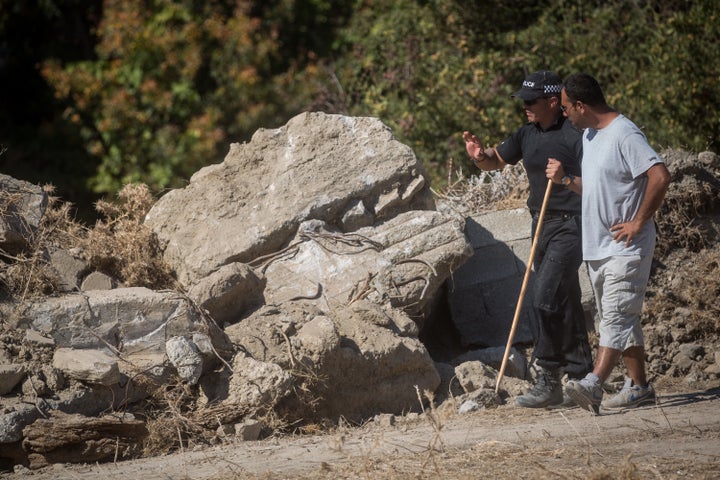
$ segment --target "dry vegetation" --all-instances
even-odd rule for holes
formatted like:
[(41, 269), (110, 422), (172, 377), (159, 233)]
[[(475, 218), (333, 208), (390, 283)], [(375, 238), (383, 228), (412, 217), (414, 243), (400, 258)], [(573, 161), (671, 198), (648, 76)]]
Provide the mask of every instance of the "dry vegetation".
[(155, 202), (146, 184), (131, 184), (125, 186), (118, 194), (117, 202), (99, 201), (95, 207), (105, 218), (97, 222), (93, 228), (88, 230), (86, 236), (80, 246), (86, 254), (91, 267), (119, 279), (128, 286), (141, 286), (153, 289), (172, 288), (175, 284), (171, 269), (162, 261), (161, 253), (156, 237), (143, 222), (146, 215)]
[(448, 186), (441, 191), (432, 190), (434, 194), (450, 208), (466, 215), (487, 211), (521, 207), (525, 205), (529, 190), (526, 173), (521, 164), (513, 166), (509, 165), (501, 171), (479, 171), (478, 175), (466, 176), (461, 169), (449, 168)]
[[(95, 207), (102, 217), (90, 229), (72, 218), (72, 205), (52, 195), (55, 189), (51, 186), (43, 187), (49, 196), (48, 206), (40, 226), (30, 239), (30, 247), (16, 256), (2, 255), (5, 261), (0, 263), (0, 297), (8, 296), (17, 303), (26, 299), (50, 295), (58, 292), (58, 278), (48, 262), (48, 252), (52, 249), (74, 250), (87, 262), (89, 269), (105, 273), (121, 282), (125, 286), (142, 286), (154, 289), (172, 288), (176, 286), (171, 270), (162, 260), (157, 240), (154, 235), (143, 223), (144, 217), (155, 202), (147, 186), (142, 184), (128, 184), (119, 193), (115, 202), (99, 201)], [(15, 201), (12, 194), (2, 191), (0, 195), (0, 213)]]
[[(26, 251), (13, 255), (6, 252), (0, 251), (0, 286), (0, 299), (8, 295), (17, 300), (51, 294), (55, 291), (55, 277), (47, 261), (47, 248), (53, 245), (73, 245), (83, 234), (81, 226), (70, 220), (70, 213), (71, 205), (62, 202), (52, 195), (54, 189), (51, 185), (43, 187), (49, 196), (49, 204), (41, 226), (29, 240), (31, 244)], [(14, 210), (19, 201), (19, 194), (9, 192), (2, 190), (0, 194), (0, 215), (5, 216), (7, 212)]]

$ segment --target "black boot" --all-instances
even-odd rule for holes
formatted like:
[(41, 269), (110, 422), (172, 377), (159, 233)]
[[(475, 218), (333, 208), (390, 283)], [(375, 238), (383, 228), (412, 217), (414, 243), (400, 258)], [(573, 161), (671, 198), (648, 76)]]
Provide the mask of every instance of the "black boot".
[(541, 367), (537, 367), (536, 383), (530, 391), (521, 396), (517, 397), (516, 402), (518, 406), (529, 408), (544, 408), (553, 405), (561, 404), (563, 401), (563, 392), (561, 383), (559, 370), (549, 370)]

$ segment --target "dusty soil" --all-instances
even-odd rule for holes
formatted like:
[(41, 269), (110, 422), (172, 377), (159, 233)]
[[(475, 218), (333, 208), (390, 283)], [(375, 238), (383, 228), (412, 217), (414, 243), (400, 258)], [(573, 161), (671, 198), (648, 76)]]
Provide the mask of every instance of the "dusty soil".
[(53, 465), (36, 471), (20, 470), (0, 478), (67, 479), (228, 479), (260, 479), (371, 478), (406, 479), (526, 478), (717, 479), (720, 472), (720, 385), (717, 381), (701, 391), (680, 391), (681, 385), (665, 386), (675, 393), (660, 390), (658, 405), (617, 413), (602, 412), (598, 417), (578, 408), (559, 410), (531, 410), (514, 407), (511, 403), (466, 414), (437, 411), (402, 417), (383, 417), (361, 426), (342, 426), (331, 432), (314, 435), (277, 437), (255, 442), (234, 442), (212, 447), (188, 449), (165, 456), (115, 463), (88, 465)]

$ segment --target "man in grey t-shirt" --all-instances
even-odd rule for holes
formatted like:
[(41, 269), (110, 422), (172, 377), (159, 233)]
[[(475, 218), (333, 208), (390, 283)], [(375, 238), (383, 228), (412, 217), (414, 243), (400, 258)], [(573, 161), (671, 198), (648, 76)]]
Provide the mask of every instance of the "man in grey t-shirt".
[[(644, 135), (634, 123), (607, 105), (602, 90), (594, 78), (585, 74), (574, 74), (565, 81), (561, 96), (563, 112), (576, 127), (584, 129), (583, 140), (582, 178), (575, 181), (571, 188), (582, 196), (583, 258), (587, 263), (600, 317), (600, 340), (594, 370), (583, 379), (568, 381), (564, 391), (579, 405), (597, 414), (601, 405), (608, 409), (624, 409), (655, 402), (655, 391), (646, 378), (644, 342), (640, 321), (640, 315), (649, 276), (656, 236), (653, 216), (662, 203), (670, 180), (670, 174), (659, 156), (649, 145)], [(602, 383), (606, 380), (621, 357), (627, 369), (627, 378), (621, 393), (602, 403)], [(546, 173), (549, 178), (558, 181), (564, 174), (561, 163), (550, 161)]]

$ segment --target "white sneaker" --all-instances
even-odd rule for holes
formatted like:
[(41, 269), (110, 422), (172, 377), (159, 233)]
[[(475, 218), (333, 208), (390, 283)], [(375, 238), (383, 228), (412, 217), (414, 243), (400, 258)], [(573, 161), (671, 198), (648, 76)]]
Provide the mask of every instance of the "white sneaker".
[(615, 410), (631, 408), (635, 408), (640, 406), (654, 404), (656, 403), (656, 394), (651, 384), (649, 382), (645, 388), (634, 384), (630, 378), (626, 378), (625, 384), (618, 394), (602, 403), (602, 407), (606, 409)]
[(603, 391), (600, 384), (586, 377), (580, 380), (572, 380), (568, 381), (565, 387), (565, 391), (572, 400), (580, 407), (599, 415), (599, 408), (602, 401)]

